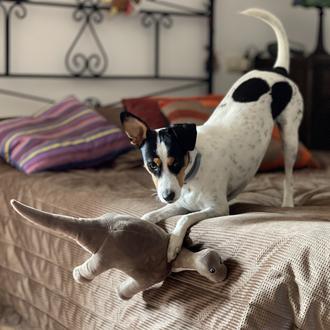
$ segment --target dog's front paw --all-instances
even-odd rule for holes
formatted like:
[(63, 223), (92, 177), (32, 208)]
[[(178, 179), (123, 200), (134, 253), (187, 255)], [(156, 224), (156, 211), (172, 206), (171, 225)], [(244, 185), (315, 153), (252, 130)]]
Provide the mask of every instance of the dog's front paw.
[(154, 212), (151, 212), (147, 213), (142, 216), (142, 220), (144, 220), (155, 224), (160, 221), (163, 220), (161, 217)]
[(170, 262), (175, 259), (179, 252), (180, 252), (183, 242), (184, 236), (182, 237), (183, 236), (174, 232), (170, 235), (170, 237), (169, 244), (167, 254), (167, 258), (168, 262)]
[(141, 217), (142, 220), (149, 221), (151, 220), (151, 214), (153, 213), (150, 212), (145, 214)]

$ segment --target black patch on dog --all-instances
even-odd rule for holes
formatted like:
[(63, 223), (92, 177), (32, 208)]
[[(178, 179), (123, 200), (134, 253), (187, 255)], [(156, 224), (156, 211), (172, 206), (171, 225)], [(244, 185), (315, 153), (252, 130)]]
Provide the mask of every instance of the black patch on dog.
[(252, 78), (245, 81), (240, 85), (237, 87), (233, 94), (233, 97), (234, 101), (244, 103), (259, 101), (257, 100), (263, 95), (270, 91), (270, 88), (266, 81), (260, 78)]
[(273, 85), (271, 90), (272, 100), (271, 107), (272, 111), (272, 115), (274, 119), (281, 114), (281, 113), (286, 107), (291, 100), (293, 92), (291, 85), (287, 82), (278, 82)]
[(172, 173), (177, 175), (181, 170), (185, 164), (185, 157), (188, 151), (192, 151), (195, 147), (197, 135), (196, 126), (195, 124), (176, 124), (178, 125), (173, 125), (167, 128), (161, 129), (158, 134), (159, 134), (159, 140), (164, 143), (167, 149), (168, 153), (168, 157), (173, 157), (174, 161), (172, 165), (169, 166), (169, 168)]
[(277, 73), (283, 76), (288, 77), (289, 75), (287, 70), (283, 67), (277, 67), (273, 68), (269, 71)]
[(156, 131), (148, 129), (147, 133), (146, 140), (140, 149), (142, 154), (145, 165), (148, 166), (149, 171), (155, 175), (156, 177), (160, 177), (161, 175), (162, 170), (162, 166), (158, 167), (159, 166), (155, 166), (154, 159), (158, 158), (157, 151), (157, 135)]
[(182, 148), (187, 151), (192, 151), (195, 147), (197, 136), (196, 124), (175, 124), (170, 127), (172, 130)]
[(259, 69), (257, 70), (260, 71), (267, 72), (271, 72), (279, 74), (285, 77), (288, 77), (289, 75), (287, 70), (283, 67), (275, 67), (275, 68)]

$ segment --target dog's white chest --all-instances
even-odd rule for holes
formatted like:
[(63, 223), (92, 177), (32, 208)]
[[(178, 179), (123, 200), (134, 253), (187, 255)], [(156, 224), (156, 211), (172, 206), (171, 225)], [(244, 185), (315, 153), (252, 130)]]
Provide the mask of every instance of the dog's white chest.
[(270, 140), (273, 126), (273, 120), (269, 109), (270, 97), (266, 94), (258, 103), (252, 104), (252, 103), (240, 105), (230, 100), (227, 102), (228, 110), (220, 106), (205, 125), (198, 127), (198, 135), (196, 147), (201, 154), (201, 162), (199, 170), (194, 178), (184, 186), (180, 200), (183, 206), (192, 211), (204, 208), (211, 205), (213, 207), (221, 202), (218, 196), (226, 196), (228, 199), (240, 192), (255, 174), (265, 153)]

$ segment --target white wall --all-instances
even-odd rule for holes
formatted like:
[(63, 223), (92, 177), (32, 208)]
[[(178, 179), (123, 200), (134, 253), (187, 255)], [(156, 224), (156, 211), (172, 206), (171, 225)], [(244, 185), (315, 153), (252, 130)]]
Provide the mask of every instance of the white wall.
[[(271, 10), (283, 20), (291, 40), (302, 42), (310, 50), (314, 47), (317, 18), (315, 10), (307, 10), (291, 6), (291, 0), (216, 0), (216, 33), (215, 37), (217, 53), (222, 68), (216, 73), (215, 91), (224, 93), (239, 75), (226, 72), (225, 61), (232, 56), (240, 56), (249, 46), (254, 45), (261, 49), (270, 41), (275, 40), (272, 31), (260, 22), (248, 17), (243, 17), (236, 15), (240, 10), (253, 6), (261, 7)], [(15, 40), (13, 47), (12, 66), (16, 72), (44, 72), (65, 73), (63, 59), (68, 48), (77, 31), (77, 23), (70, 19), (71, 12), (63, 9), (47, 10), (33, 7), (29, 10), (27, 18), (23, 20), (13, 19), (13, 36)], [(113, 18), (107, 17), (105, 22), (97, 28), (109, 55), (109, 74), (151, 74), (153, 69), (152, 47), (153, 29), (143, 30), (137, 17), (125, 17), (117, 16)], [(123, 97), (138, 96), (172, 86), (172, 83), (160, 82), (97, 81), (0, 79), (0, 87), (57, 99), (69, 94), (74, 93), (80, 97), (95, 96), (105, 103), (116, 101)], [(182, 19), (175, 21), (175, 27), (165, 31), (162, 36), (163, 40), (161, 69), (168, 74), (203, 75), (203, 64), (206, 57), (202, 47), (207, 33), (207, 26), (198, 19), (194, 21)], [(34, 102), (20, 101), (0, 94), (0, 116), (9, 116), (15, 114), (29, 115), (44, 105)], [(179, 3), (200, 7), (203, 0), (184, 0)], [(83, 48), (87, 51), (92, 39), (87, 35), (82, 42)], [(189, 94), (203, 94), (203, 89), (189, 90)], [(3, 70), (3, 52), (0, 52), (0, 69)], [(327, 46), (330, 50), (330, 32), (327, 36)], [(328, 13), (326, 25), (330, 27), (330, 14)], [(0, 14), (0, 26), (3, 26), (3, 18)], [(0, 35), (0, 44), (3, 44), (3, 36)]]
[[(216, 76), (216, 90), (224, 93), (237, 78), (240, 74), (232, 74), (227, 72), (225, 66), (226, 60), (232, 56), (239, 56), (244, 53), (247, 48), (251, 46), (255, 46), (261, 50), (270, 42), (276, 39), (271, 29), (263, 23), (250, 17), (240, 16), (237, 13), (249, 7), (259, 7), (269, 10), (278, 16), (282, 21), (287, 31), (290, 40), (301, 43), (305, 46), (308, 53), (315, 47), (318, 24), (317, 13), (316, 9), (306, 9), (302, 7), (292, 6), (293, 0), (217, 0), (217, 29), (216, 40), (218, 53), (222, 66), (220, 71)], [(325, 24), (325, 39), (326, 47), (330, 53), (330, 10), (327, 10)]]

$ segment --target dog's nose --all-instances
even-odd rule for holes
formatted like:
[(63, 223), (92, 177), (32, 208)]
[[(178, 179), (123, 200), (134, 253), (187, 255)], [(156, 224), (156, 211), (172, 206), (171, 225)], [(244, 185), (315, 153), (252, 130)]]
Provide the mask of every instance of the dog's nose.
[(171, 202), (173, 201), (175, 197), (175, 193), (174, 192), (170, 190), (166, 190), (162, 195), (165, 201), (167, 202)]

